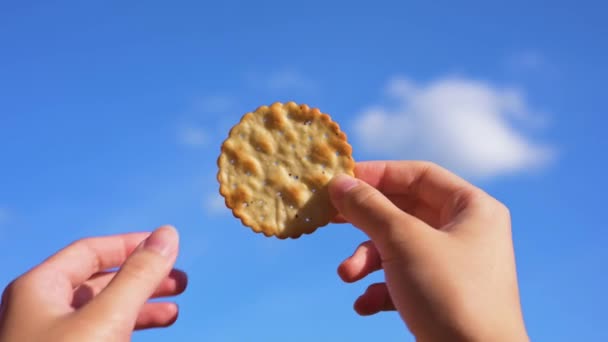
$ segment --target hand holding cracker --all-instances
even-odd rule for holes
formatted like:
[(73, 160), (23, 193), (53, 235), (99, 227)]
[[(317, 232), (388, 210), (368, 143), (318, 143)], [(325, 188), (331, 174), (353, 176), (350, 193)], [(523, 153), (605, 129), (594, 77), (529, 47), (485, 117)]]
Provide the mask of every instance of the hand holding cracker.
[(354, 282), (379, 269), (384, 269), (386, 283), (372, 284), (355, 303), (355, 310), (362, 315), (369, 315), (388, 310), (397, 310), (417, 339), (423, 341), (528, 341), (521, 311), (511, 234), (510, 214), (505, 206), (484, 192), (438, 166), (428, 163), (404, 162), (369, 162), (356, 164), (355, 172), (359, 180), (346, 176), (334, 177), (329, 186), (330, 197), (343, 218), (365, 232), (371, 239), (358, 247), (354, 254), (340, 265), (338, 272), (344, 281)]

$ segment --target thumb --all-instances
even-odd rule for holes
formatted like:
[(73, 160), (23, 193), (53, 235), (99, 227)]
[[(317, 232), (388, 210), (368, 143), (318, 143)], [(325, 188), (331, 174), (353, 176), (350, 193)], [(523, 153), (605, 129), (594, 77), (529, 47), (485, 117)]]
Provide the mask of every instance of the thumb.
[(114, 317), (120, 320), (129, 320), (134, 323), (142, 307), (149, 299), (165, 277), (169, 274), (177, 258), (179, 239), (176, 229), (170, 226), (163, 226), (154, 231), (147, 239), (142, 242), (128, 258), (112, 280), (100, 294), (83, 309), (87, 310), (97, 317), (101, 316)]
[(368, 235), (378, 248), (380, 253), (386, 258), (386, 253), (390, 253), (388, 247), (414, 240), (411, 234), (419, 234), (425, 223), (398, 208), (383, 194), (375, 188), (365, 182), (346, 175), (341, 174), (334, 177), (329, 184), (329, 192), (332, 203), (345, 219)]

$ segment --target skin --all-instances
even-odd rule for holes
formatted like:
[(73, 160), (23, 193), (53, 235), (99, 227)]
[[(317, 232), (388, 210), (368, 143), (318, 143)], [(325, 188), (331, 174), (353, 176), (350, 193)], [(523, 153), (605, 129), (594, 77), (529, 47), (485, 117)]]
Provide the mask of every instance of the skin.
[[(185, 273), (172, 268), (178, 253), (178, 235), (174, 227), (164, 226), (151, 233), (137, 233), (84, 239), (71, 244), (11, 283), (3, 293), (0, 311), (0, 342), (61, 341), (129, 341), (134, 330), (170, 326), (177, 318), (179, 308), (172, 302), (147, 302), (151, 298), (174, 296), (184, 291), (187, 281)], [(107, 271), (120, 266), (119, 272)]]
[(358, 163), (355, 170), (357, 179), (343, 175), (336, 176), (329, 184), (330, 197), (340, 214), (337, 221), (351, 223), (365, 233), (371, 240), (361, 244), (338, 268), (338, 274), (345, 282), (357, 282), (372, 272), (384, 270), (385, 282), (371, 285), (354, 303), (354, 310), (362, 315), (372, 315), (384, 311), (396, 310), (418, 341), (528, 341), (521, 309), (512, 241), (510, 215), (508, 209), (493, 197), (437, 165), (425, 162), (392, 161)]

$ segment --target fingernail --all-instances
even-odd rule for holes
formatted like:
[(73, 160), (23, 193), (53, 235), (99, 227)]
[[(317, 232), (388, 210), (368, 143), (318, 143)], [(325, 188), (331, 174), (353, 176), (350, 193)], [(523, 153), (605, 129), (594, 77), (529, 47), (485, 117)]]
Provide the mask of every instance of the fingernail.
[(350, 176), (343, 174), (339, 174), (334, 177), (332, 181), (332, 185), (334, 189), (335, 192), (341, 193), (345, 193), (349, 191), (351, 189), (358, 185), (359, 181), (356, 179)]
[(143, 248), (148, 250), (159, 254), (165, 257), (169, 256), (173, 254), (177, 248), (178, 242), (178, 236), (177, 232), (175, 228), (171, 226), (164, 226), (154, 231), (143, 243)]

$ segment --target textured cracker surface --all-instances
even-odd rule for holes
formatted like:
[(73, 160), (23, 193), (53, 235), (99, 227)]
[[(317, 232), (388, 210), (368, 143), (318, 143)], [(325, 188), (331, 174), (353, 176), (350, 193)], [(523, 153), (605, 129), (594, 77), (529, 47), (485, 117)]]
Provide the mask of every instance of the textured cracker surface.
[(256, 232), (281, 238), (296, 238), (304, 234), (308, 234), (329, 223), (336, 213), (328, 198), (327, 183), (338, 173), (354, 174), (354, 161), (352, 157), (352, 150), (338, 124), (317, 109), (291, 102), (284, 104), (276, 102), (270, 106), (261, 106), (256, 111), (245, 114), (239, 123), (233, 127), (221, 148), (221, 153), (217, 161), (219, 169), (217, 177), (220, 184), (220, 193), (225, 199), (226, 206), (232, 210), (234, 215)]

